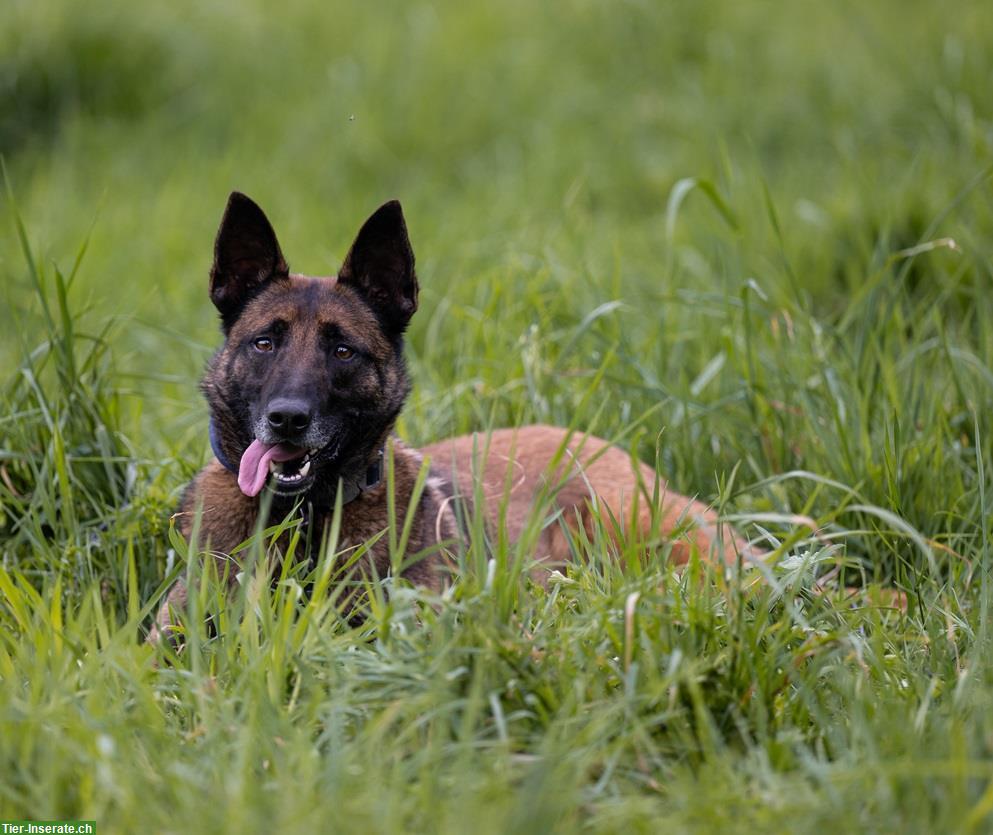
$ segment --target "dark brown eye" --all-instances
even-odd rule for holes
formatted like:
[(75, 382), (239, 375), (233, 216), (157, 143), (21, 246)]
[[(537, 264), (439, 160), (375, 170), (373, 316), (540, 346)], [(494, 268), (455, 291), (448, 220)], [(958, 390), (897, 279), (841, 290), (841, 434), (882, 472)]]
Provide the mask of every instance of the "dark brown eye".
[(274, 347), (272, 339), (265, 337), (261, 337), (253, 340), (253, 346), (257, 351), (265, 353), (272, 351)]
[(340, 360), (345, 361), (352, 359), (355, 353), (353, 349), (345, 345), (338, 345), (335, 350), (335, 357)]

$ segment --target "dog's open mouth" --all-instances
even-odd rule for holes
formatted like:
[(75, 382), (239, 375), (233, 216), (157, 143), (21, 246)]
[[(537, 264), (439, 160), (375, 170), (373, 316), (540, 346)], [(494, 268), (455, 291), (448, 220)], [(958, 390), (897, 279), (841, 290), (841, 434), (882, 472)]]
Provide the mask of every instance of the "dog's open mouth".
[(268, 470), (271, 478), (270, 485), (277, 493), (285, 495), (300, 492), (309, 487), (313, 479), (311, 475), (311, 461), (317, 450), (304, 450), (303, 456), (285, 461), (271, 460), (268, 465)]
[(304, 491), (311, 485), (313, 478), (311, 471), (312, 460), (318, 451), (289, 444), (267, 444), (255, 439), (246, 450), (241, 459), (238, 477), (239, 487), (245, 495), (254, 497), (260, 493), (267, 481), (271, 479), (271, 487), (277, 494), (290, 495)]

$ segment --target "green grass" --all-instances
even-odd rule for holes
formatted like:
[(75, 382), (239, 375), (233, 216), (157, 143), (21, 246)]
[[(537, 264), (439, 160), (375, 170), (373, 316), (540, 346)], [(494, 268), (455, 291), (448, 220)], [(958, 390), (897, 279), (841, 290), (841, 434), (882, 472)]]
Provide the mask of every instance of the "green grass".
[[(0, 9), (0, 144), (10, 185), (0, 202), (0, 818), (95, 818), (101, 831), (575, 832), (660, 831), (989, 831), (993, 826), (993, 653), (989, 623), (993, 481), (993, 21), (984, 2), (839, 4), (651, 3), (349, 4), (232, 2), (150, 5), (13, 0)], [(226, 602), (170, 526), (180, 489), (208, 456), (205, 413), (195, 382), (219, 335), (206, 292), (212, 237), (229, 190), (249, 192), (268, 211), (294, 270), (333, 272), (363, 218), (388, 197), (403, 199), (424, 291), (407, 346), (416, 388), (398, 428), (413, 444), (493, 426), (548, 420), (622, 439), (682, 491), (707, 499), (778, 553), (767, 582), (666, 567), (664, 549), (639, 565), (634, 542), (576, 541), (577, 567), (542, 590), (528, 582), (529, 543), (477, 542), (457, 586), (440, 600), (396, 582), (370, 590), (366, 622), (343, 623), (324, 560), (313, 578), (291, 560), (273, 585), (250, 547), (239, 593)], [(186, 649), (179, 657), (141, 643), (163, 587), (182, 571), (196, 590)], [(852, 598), (811, 593), (816, 582), (866, 587)], [(907, 592), (907, 612), (886, 606), (886, 587)], [(208, 636), (202, 613), (211, 612), (222, 637)]]

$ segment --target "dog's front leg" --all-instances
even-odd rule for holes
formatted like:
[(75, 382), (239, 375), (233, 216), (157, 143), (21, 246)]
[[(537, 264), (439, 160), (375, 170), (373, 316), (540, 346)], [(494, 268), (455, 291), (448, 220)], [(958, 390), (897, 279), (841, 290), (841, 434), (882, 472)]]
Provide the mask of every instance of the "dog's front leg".
[(185, 579), (180, 578), (174, 584), (160, 607), (146, 641), (150, 644), (157, 644), (163, 640), (173, 641), (176, 625), (176, 614), (186, 609), (188, 598), (188, 592)]

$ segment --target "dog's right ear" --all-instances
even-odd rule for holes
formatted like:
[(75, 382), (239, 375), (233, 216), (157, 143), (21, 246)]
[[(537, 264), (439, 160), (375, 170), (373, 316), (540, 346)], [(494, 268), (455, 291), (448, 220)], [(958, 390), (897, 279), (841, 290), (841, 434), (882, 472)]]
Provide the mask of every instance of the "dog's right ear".
[(271, 225), (260, 207), (241, 192), (231, 192), (215, 241), (214, 260), (210, 275), (210, 298), (221, 314), (223, 328), (227, 331), (247, 301), (269, 280), (288, 277), (288, 268)]

